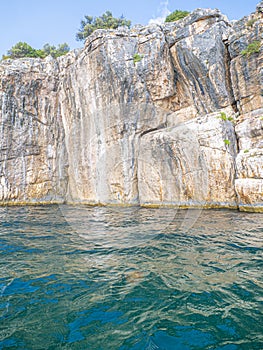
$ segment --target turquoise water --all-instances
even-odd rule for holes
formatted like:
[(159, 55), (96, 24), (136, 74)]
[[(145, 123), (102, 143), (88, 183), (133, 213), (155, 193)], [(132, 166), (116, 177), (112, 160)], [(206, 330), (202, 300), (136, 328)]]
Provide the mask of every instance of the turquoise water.
[(0, 349), (100, 349), (127, 350), (213, 349), (222, 350), (251, 349), (263, 349), (263, 214), (246, 214), (233, 211), (183, 211), (171, 209), (144, 209), (134, 208), (122, 209), (57, 206), (43, 207), (0, 208)]

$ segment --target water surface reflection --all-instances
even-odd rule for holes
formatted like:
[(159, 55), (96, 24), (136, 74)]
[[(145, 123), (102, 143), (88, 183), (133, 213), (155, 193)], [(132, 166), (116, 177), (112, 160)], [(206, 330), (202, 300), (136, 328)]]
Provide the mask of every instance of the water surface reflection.
[(263, 349), (262, 302), (262, 287), (263, 223), (262, 214), (248, 214), (231, 211), (208, 210), (200, 213), (169, 209), (117, 208), (90, 207), (51, 206), (45, 207), (0, 208), (0, 296), (0, 348), (35, 349), (248, 349)]

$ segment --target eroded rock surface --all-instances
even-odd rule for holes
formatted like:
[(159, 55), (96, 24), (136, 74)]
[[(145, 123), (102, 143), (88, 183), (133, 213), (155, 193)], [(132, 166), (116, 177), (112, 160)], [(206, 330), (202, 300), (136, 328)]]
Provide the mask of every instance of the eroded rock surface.
[[(231, 57), (230, 68), (233, 90), (239, 113), (239, 121), (235, 128), (239, 149), (239, 153), (236, 160), (237, 172), (235, 184), (240, 209), (245, 210), (262, 210), (263, 202), (263, 119), (263, 52), (262, 48), (263, 34), (263, 1), (257, 7), (256, 12), (235, 23), (233, 27), (233, 31), (228, 39), (230, 56)], [(244, 54), (249, 44), (260, 42), (260, 51)]]
[(53, 202), (62, 201), (66, 194), (67, 186), (67, 154), (64, 141), (64, 131), (58, 97), (58, 65), (56, 61), (47, 59), (45, 61), (34, 59), (4, 61), (0, 66), (1, 83), (0, 88), (0, 100), (1, 104), (0, 115), (1, 128), (0, 149), (0, 201), (15, 202), (35, 202), (42, 201)]
[[(139, 168), (139, 183), (140, 203), (148, 205), (163, 203), (163, 204), (179, 205), (207, 206), (223, 206), (236, 207), (236, 193), (234, 189), (235, 175), (235, 159), (237, 152), (236, 142), (232, 123), (219, 120), (215, 115), (207, 115), (206, 117), (198, 119), (194, 119), (186, 123), (161, 131), (150, 133), (142, 139), (140, 147)], [(229, 143), (225, 144), (227, 139)]]
[[(4, 204), (44, 202), (77, 202), (97, 204), (125, 204), (224, 207), (238, 207), (243, 210), (263, 210), (263, 99), (262, 95), (263, 87), (263, 19), (261, 2), (253, 14), (237, 22), (231, 22), (217, 10), (198, 9), (181, 21), (162, 25), (138, 26), (130, 30), (123, 28), (116, 30), (98, 30), (87, 39), (84, 49), (73, 51), (61, 58), (8, 60), (1, 63), (0, 108), (1, 137), (0, 144), (0, 202)], [(243, 54), (249, 44), (255, 42), (261, 43), (258, 52)]]

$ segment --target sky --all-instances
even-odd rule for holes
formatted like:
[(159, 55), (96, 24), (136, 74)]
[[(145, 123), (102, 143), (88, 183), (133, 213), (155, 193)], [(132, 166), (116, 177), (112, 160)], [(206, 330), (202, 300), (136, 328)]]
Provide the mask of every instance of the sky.
[(0, 57), (9, 49), (19, 41), (26, 42), (34, 48), (42, 48), (44, 44), (48, 43), (52, 45), (57, 45), (61, 43), (67, 42), (72, 49), (83, 46), (83, 44), (75, 40), (75, 35), (79, 28), (80, 22), (84, 15), (98, 16), (102, 15), (105, 11), (110, 10), (116, 18), (122, 15), (127, 19), (131, 20), (133, 24), (147, 24), (151, 21), (160, 19), (176, 9), (192, 11), (197, 8), (219, 8), (223, 14), (226, 14), (230, 20), (234, 19), (238, 19), (255, 11), (256, 6), (259, 0), (168, 0), (110, 0), (39, 0), (0, 0)]

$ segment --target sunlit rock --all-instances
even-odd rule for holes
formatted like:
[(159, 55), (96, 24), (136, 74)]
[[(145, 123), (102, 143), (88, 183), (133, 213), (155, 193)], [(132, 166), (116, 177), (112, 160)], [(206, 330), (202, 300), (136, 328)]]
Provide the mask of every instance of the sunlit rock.
[[(88, 37), (83, 50), (75, 50), (60, 58), (6, 60), (0, 63), (1, 82), (0, 87), (0, 202), (12, 204), (21, 203), (79, 202), (93, 204), (134, 205), (170, 205), (212, 207), (237, 207), (262, 210), (262, 151), (263, 147), (262, 120), (263, 92), (262, 36), (263, 20), (260, 2), (255, 13), (236, 22), (231, 22), (217, 10), (199, 9), (180, 21), (161, 25), (137, 26), (131, 29), (98, 30)], [(251, 53), (250, 43), (257, 43)]]

